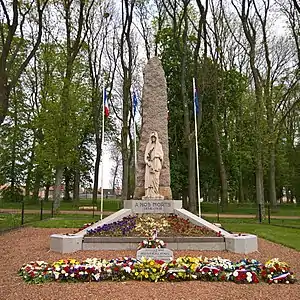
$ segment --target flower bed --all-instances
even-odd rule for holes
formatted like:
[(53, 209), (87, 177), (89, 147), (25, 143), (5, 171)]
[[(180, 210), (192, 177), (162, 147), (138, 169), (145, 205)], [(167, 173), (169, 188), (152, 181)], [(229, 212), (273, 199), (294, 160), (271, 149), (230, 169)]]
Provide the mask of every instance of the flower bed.
[(147, 248), (166, 248), (166, 243), (162, 240), (154, 238), (149, 238), (144, 240), (138, 245), (138, 249)]
[(215, 233), (215, 232), (203, 226), (198, 226), (191, 223), (190, 221), (175, 215), (170, 215), (168, 216), (158, 216), (160, 217), (150, 216), (145, 217), (129, 216), (124, 218), (116, 222), (99, 226), (93, 229), (87, 231), (86, 236), (150, 236), (154, 230), (158, 230), (159, 236), (165, 237), (170, 236), (210, 236), (212, 237), (220, 235)]
[(180, 257), (169, 262), (166, 262), (144, 258), (139, 261), (133, 258), (122, 258), (109, 260), (94, 258), (89, 258), (82, 262), (78, 262), (76, 259), (60, 260), (51, 264), (43, 261), (38, 261), (23, 265), (19, 271), (19, 275), (27, 282), (32, 283), (42, 283), (47, 281), (70, 282), (85, 282), (109, 280), (146, 280), (154, 282), (163, 281), (185, 281), (190, 280), (213, 281), (225, 281), (239, 283), (257, 283), (261, 280), (270, 283), (294, 283), (296, 280), (288, 265), (276, 259), (272, 259), (263, 265), (257, 261), (244, 259), (236, 263), (230, 261), (219, 257), (215, 258), (197, 257)]

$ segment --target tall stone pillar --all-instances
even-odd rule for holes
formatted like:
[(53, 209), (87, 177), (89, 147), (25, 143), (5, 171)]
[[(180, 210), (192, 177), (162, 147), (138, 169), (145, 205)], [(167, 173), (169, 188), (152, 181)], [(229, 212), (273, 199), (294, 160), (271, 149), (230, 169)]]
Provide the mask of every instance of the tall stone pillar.
[(155, 56), (148, 61), (144, 71), (144, 81), (142, 101), (142, 123), (140, 137), (140, 141), (137, 155), (136, 186), (135, 185), (134, 199), (141, 199), (145, 194), (144, 184), (145, 182), (145, 167), (144, 156), (146, 148), (151, 132), (157, 131), (159, 140), (162, 145), (164, 156), (163, 166), (160, 175), (159, 194), (165, 197), (163, 199), (172, 199), (172, 195), (170, 185), (170, 169), (169, 154), (168, 131), (168, 120), (167, 97), (167, 88), (165, 76), (160, 60)]

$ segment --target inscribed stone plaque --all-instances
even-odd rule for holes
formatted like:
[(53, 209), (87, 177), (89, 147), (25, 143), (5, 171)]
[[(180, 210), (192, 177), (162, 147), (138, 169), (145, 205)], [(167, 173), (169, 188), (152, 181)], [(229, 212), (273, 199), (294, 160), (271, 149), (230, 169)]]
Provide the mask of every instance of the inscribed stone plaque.
[(169, 261), (173, 260), (173, 251), (169, 249), (165, 248), (143, 248), (137, 251), (137, 259), (140, 260), (143, 258), (143, 257), (148, 259), (149, 258), (156, 260)]
[(132, 200), (131, 203), (131, 208), (134, 213), (163, 213), (167, 214), (175, 212), (174, 211), (174, 204), (173, 200)]

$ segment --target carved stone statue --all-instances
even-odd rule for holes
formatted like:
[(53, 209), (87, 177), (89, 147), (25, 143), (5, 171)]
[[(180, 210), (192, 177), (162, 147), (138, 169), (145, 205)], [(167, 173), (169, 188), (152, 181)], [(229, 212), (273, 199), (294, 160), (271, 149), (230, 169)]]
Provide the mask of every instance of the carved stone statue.
[(146, 150), (144, 155), (145, 165), (146, 163), (145, 172), (145, 195), (142, 199), (150, 199), (148, 198), (157, 199), (164, 199), (164, 197), (159, 194), (159, 185), (160, 173), (162, 168), (163, 162), (163, 152), (161, 143), (159, 142), (158, 135), (156, 131), (151, 133), (148, 144), (147, 143)]

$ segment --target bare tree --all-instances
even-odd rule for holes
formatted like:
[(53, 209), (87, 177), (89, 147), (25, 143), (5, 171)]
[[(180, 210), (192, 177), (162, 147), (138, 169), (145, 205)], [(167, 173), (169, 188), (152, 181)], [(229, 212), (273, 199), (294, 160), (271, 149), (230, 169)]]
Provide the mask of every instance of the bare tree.
[[(3, 17), (0, 22), (0, 33), (1, 37), (0, 42), (1, 53), (0, 58), (0, 126), (3, 122), (8, 112), (10, 93), (16, 85), (21, 75), (36, 52), (41, 42), (43, 25), (43, 14), (48, 1), (46, 0), (42, 2), (39, 0), (32, 1), (29, 5), (19, 5), (19, 0), (13, 0), (11, 8), (8, 1), (0, 0), (0, 2), (3, 12)], [(25, 38), (24, 34), (26, 23), (31, 22), (35, 18), (37, 21), (37, 28), (35, 41), (26, 56), (20, 60), (20, 54), (23, 50), (22, 48), (25, 44)], [(19, 31), (21, 35), (17, 35)]]
[[(57, 210), (60, 204), (60, 189), (63, 176), (64, 164), (65, 157), (67, 155), (63, 137), (70, 132), (69, 123), (69, 108), (70, 103), (69, 98), (72, 79), (74, 74), (73, 73), (74, 63), (81, 48), (87, 34), (87, 30), (84, 30), (85, 21), (89, 16), (90, 10), (93, 5), (94, 0), (90, 3), (84, 0), (79, 1), (78, 5), (73, 6), (73, 0), (64, 0), (62, 4), (63, 15), (65, 21), (66, 45), (66, 66), (64, 72), (63, 85), (61, 94), (62, 114), (62, 123), (58, 135), (58, 163), (56, 166), (55, 185), (54, 194), (54, 209)], [(77, 167), (75, 177), (79, 176)], [(73, 26), (76, 22), (76, 27)]]
[(129, 120), (131, 108), (131, 101), (130, 90), (132, 81), (133, 65), (133, 53), (131, 36), (132, 32), (133, 13), (136, 2), (135, 0), (122, 0), (122, 30), (120, 44), (120, 54), (122, 70), (123, 80), (123, 99), (122, 122), (121, 142), (122, 152), (122, 199), (124, 200), (128, 199), (129, 195), (129, 180), (130, 160), (128, 147), (129, 125)]
[[(244, 33), (248, 43), (248, 53), (249, 57), (250, 65), (254, 82), (255, 90), (255, 117), (256, 139), (255, 157), (256, 165), (256, 197), (258, 205), (260, 205), (263, 213), (264, 213), (264, 205), (265, 203), (264, 194), (263, 165), (262, 160), (263, 120), (263, 80), (259, 71), (257, 63), (257, 45), (258, 39), (257, 34), (257, 30), (255, 26), (255, 21), (251, 13), (251, 7), (253, 10), (253, 1), (249, 0), (242, 0), (239, 8), (234, 0), (231, 1), (241, 21)], [(268, 11), (269, 7), (267, 4), (266, 11)]]

